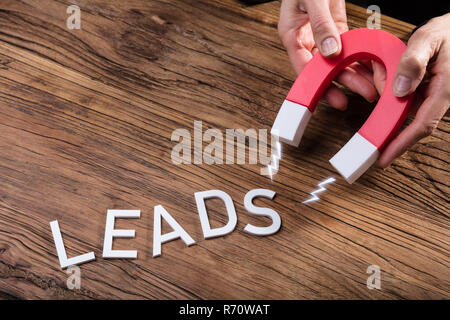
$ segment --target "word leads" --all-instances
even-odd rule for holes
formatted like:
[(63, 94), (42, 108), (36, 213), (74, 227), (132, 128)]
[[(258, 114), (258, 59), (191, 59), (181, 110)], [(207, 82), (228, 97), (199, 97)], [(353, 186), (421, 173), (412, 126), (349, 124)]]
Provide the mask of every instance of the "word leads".
[[(194, 194), (204, 238), (207, 239), (226, 235), (230, 233), (235, 229), (237, 222), (237, 217), (232, 198), (226, 193), (220, 190), (208, 190), (210, 191), (198, 192)], [(174, 218), (170, 214), (162, 205), (156, 205), (154, 209), (153, 240), (153, 257), (161, 256), (161, 245), (172, 240), (180, 239), (188, 246), (195, 244), (194, 240)], [(137, 250), (112, 250), (114, 238), (135, 238), (135, 230), (114, 229), (116, 218), (140, 218), (140, 210), (108, 210), (106, 220), (103, 250), (102, 258), (116, 258), (137, 259)], [(276, 192), (265, 189), (255, 189), (248, 192), (244, 199), (244, 206), (249, 213), (270, 218), (272, 222), (271, 226), (262, 227), (258, 227), (248, 224), (244, 229), (245, 232), (259, 236), (264, 236), (274, 234), (280, 229), (281, 223), (281, 218), (277, 212), (269, 208), (258, 207), (253, 204), (253, 199), (257, 197), (264, 197), (270, 199), (274, 198)], [(94, 252), (87, 253), (68, 259), (57, 219), (56, 219), (50, 223), (56, 249), (60, 264), (63, 269), (73, 265), (77, 265), (95, 260), (95, 256)], [(225, 204), (228, 217), (228, 221), (225, 226), (216, 228), (211, 228), (205, 203), (205, 199), (218, 198), (222, 200)], [(161, 234), (161, 228), (163, 218), (174, 231), (165, 234)]]

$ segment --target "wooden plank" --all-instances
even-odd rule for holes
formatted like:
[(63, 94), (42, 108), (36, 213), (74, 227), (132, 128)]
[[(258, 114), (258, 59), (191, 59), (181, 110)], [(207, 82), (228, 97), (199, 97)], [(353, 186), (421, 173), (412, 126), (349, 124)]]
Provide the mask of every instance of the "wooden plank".
[[(242, 2), (234, 0), (214, 0), (216, 5), (221, 8), (242, 16), (276, 27), (278, 22), (280, 1), (273, 1), (249, 6)], [(388, 31), (405, 41), (409, 38), (411, 32), (415, 26), (406, 22), (381, 14), (381, 25), (382, 29)], [(371, 14), (366, 11), (368, 10), (351, 3), (346, 2), (346, 8), (348, 24), (350, 29), (365, 27), (367, 20)]]
[[(251, 298), (273, 299), (356, 298), (370, 299), (381, 298), (449, 298), (449, 221), (448, 202), (449, 184), (448, 161), (449, 121), (444, 119), (434, 134), (414, 147), (387, 170), (374, 168), (351, 187), (340, 179), (321, 195), (321, 201), (307, 206), (302, 203), (324, 178), (337, 175), (327, 161), (352, 136), (373, 107), (355, 95), (351, 97), (351, 106), (345, 114), (320, 105), (299, 148), (285, 147), (280, 169), (273, 181), (259, 174), (262, 165), (174, 165), (170, 158), (174, 143), (169, 139), (176, 128), (188, 128), (192, 133), (194, 120), (202, 120), (204, 128), (243, 128), (270, 129), (279, 107), (295, 78), (276, 31), (278, 3), (246, 7), (235, 1), (188, 0), (140, 1), (99, 0), (82, 2), (82, 30), (68, 30), (65, 25), (68, 1), (37, 0), (0, 2), (0, 235), (0, 298), (141, 299), (190, 299)], [(227, 236), (204, 241), (194, 199), (194, 192), (220, 188), (234, 199), (239, 221), (236, 230)], [(141, 219), (118, 220), (117, 228), (136, 229), (136, 239), (116, 239), (114, 248), (138, 249), (138, 260), (101, 259), (107, 209), (141, 209)], [(251, 236), (243, 231), (245, 224), (266, 225), (268, 220), (248, 214), (243, 205), (244, 194), (252, 188), (268, 188), (278, 193), (273, 201), (256, 201), (277, 210), (282, 219), (282, 228), (277, 234), (267, 237)], [(188, 249), (181, 240), (164, 244), (162, 257), (152, 258), (153, 206), (162, 204), (198, 243)], [(98, 260), (82, 266), (82, 290), (68, 290), (66, 284), (67, 274), (60, 268), (49, 225), (55, 218), (59, 221), (69, 256), (94, 251)], [(374, 263), (382, 269), (382, 290), (368, 290), (366, 268)], [(226, 223), (221, 203), (214, 200), (208, 202), (213, 227)], [(405, 38), (412, 26), (382, 18), (394, 34)], [(365, 22), (364, 12), (348, 4), (349, 22), (353, 27)]]

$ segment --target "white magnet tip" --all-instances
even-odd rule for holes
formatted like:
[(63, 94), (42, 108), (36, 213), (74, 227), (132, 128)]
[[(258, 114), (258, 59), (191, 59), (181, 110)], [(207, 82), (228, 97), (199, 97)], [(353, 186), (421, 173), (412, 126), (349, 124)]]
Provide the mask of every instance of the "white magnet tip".
[(345, 178), (347, 182), (351, 184), (359, 178), (379, 157), (379, 152), (376, 146), (375, 146), (363, 137), (357, 133), (338, 151), (330, 161), (334, 168)]
[(271, 135), (278, 136), (280, 141), (294, 146), (298, 146), (299, 144), (305, 129), (312, 115), (308, 108), (302, 105), (286, 100), (282, 104), (271, 130)]

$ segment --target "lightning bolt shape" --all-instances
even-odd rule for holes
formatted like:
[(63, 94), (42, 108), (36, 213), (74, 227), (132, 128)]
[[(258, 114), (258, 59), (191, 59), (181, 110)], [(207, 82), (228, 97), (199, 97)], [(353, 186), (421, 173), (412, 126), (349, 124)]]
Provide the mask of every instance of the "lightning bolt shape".
[(272, 180), (273, 175), (276, 174), (279, 168), (279, 161), (281, 158), (281, 143), (277, 141), (275, 145), (275, 153), (272, 153), (271, 158), (271, 163), (267, 166), (267, 170), (268, 174)]
[(314, 202), (320, 199), (317, 195), (317, 194), (327, 190), (324, 186), (325, 186), (328, 184), (335, 182), (337, 180), (333, 177), (331, 177), (323, 181), (318, 184), (319, 188), (310, 193), (311, 197), (312, 198), (306, 199), (308, 200), (303, 201), (304, 204), (312, 202)]

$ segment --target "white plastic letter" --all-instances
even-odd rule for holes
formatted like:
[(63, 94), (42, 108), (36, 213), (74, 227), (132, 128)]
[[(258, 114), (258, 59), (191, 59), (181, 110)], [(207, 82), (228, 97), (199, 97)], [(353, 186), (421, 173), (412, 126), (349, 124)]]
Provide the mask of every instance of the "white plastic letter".
[(113, 238), (135, 238), (135, 230), (114, 229), (115, 219), (118, 218), (140, 218), (140, 210), (107, 210), (107, 216), (105, 230), (105, 234), (103, 252), (103, 258), (124, 258), (137, 259), (137, 250), (112, 250)]
[(247, 211), (253, 214), (263, 216), (269, 217), (272, 221), (271, 225), (267, 227), (256, 227), (252, 225), (248, 224), (243, 230), (251, 234), (256, 235), (262, 236), (275, 234), (280, 229), (281, 223), (281, 219), (278, 213), (272, 209), (266, 208), (256, 207), (253, 203), (253, 199), (256, 197), (264, 197), (269, 199), (273, 199), (276, 193), (273, 191), (265, 189), (254, 189), (247, 193), (244, 199), (244, 205)]
[[(198, 211), (203, 232), (205, 239), (221, 236), (228, 234), (232, 232), (236, 226), (237, 222), (237, 218), (235, 208), (232, 200), (230, 196), (226, 193), (220, 190), (208, 190), (210, 191), (199, 192), (195, 193), (195, 197)], [(211, 229), (206, 208), (205, 204), (205, 200), (212, 198), (218, 198), (222, 200), (225, 204), (229, 220), (225, 226), (219, 228)]]
[(72, 258), (67, 258), (67, 256), (65, 248), (60, 230), (59, 225), (57, 220), (50, 222), (50, 224), (54, 240), (55, 245), (57, 252), (61, 268), (65, 269), (69, 266), (82, 264), (90, 261), (95, 260), (95, 256), (93, 252), (86, 253)]
[[(194, 244), (195, 242), (189, 235), (176, 221), (164, 208), (163, 206), (159, 205), (154, 207), (154, 220), (153, 251), (153, 257), (161, 256), (161, 244), (180, 238), (184, 241), (187, 246)], [(175, 231), (162, 235), (161, 234), (161, 217), (163, 217), (167, 222)]]

